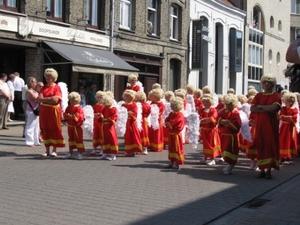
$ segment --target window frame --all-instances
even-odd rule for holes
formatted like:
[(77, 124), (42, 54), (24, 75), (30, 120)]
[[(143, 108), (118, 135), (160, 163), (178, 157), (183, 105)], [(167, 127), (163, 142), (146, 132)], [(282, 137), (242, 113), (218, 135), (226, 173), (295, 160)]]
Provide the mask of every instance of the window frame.
[[(133, 5), (132, 7), (133, 3), (132, 0), (121, 0), (120, 3), (120, 23), (119, 27), (124, 29), (131, 30), (132, 28), (133, 20), (132, 22), (132, 17), (133, 9), (132, 11)], [(125, 15), (123, 6), (125, 5), (128, 6), (128, 15)], [(129, 23), (125, 25), (125, 22)]]
[(21, 2), (20, 0), (15, 0), (16, 7), (8, 6), (8, 0), (3, 0), (3, 4), (0, 4), (0, 9), (11, 11), (15, 12), (19, 12), (20, 8)]
[[(104, 30), (104, 25), (105, 7), (105, 1), (101, 0), (87, 0), (86, 3), (86, 26), (87, 26), (94, 29)], [(96, 22), (97, 20), (97, 24), (93, 23), (95, 22), (93, 19), (93, 14), (96, 14), (97, 15)], [(95, 2), (97, 2), (97, 7), (95, 7)], [(95, 11), (93, 10), (97, 9), (97, 11)], [(94, 13), (92, 12), (94, 11)], [(89, 5), (89, 8), (88, 7)], [(89, 10), (89, 13), (88, 11)]]
[[(152, 24), (152, 28), (151, 32), (152, 33), (148, 32), (148, 27), (147, 28), (147, 33), (150, 35), (159, 36), (159, 29), (160, 17), (159, 19), (160, 13), (160, 1), (158, 0), (151, 0), (155, 2), (155, 4), (154, 8), (150, 6), (149, 5), (149, 0), (148, 1), (148, 11), (147, 26), (148, 26), (148, 22), (149, 20)], [(153, 16), (151, 19), (151, 14), (153, 14)]]
[[(46, 8), (47, 14), (47, 19), (56, 20), (54, 21), (64, 22), (65, 10), (66, 7), (65, 6), (66, 1), (65, 0), (61, 0), (61, 7), (59, 7), (59, 8), (61, 12), (61, 17), (56, 17), (56, 11), (57, 13), (56, 4), (58, 2), (55, 2), (60, 0), (47, 0), (46, 2), (47, 10)], [(48, 15), (48, 12), (50, 12), (50, 15)], [(49, 2), (50, 4), (50, 9), (49, 6)]]
[(298, 15), (300, 15), (300, 0), (291, 0), (291, 14)]
[[(178, 41), (179, 39), (179, 8), (180, 10), (179, 6), (172, 4), (170, 7), (170, 39)], [(173, 14), (172, 12), (172, 8), (174, 8), (174, 12), (176, 9), (176, 13)]]

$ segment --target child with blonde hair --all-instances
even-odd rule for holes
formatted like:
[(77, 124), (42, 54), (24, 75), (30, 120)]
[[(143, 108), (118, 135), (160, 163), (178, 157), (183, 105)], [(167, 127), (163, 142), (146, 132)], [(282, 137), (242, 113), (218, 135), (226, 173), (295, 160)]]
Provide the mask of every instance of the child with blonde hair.
[(224, 95), (224, 103), (226, 107), (226, 110), (224, 110), (219, 114), (218, 121), (218, 127), (220, 134), (221, 148), (222, 154), (224, 161), (229, 164), (223, 169), (223, 173), (227, 175), (227, 174), (231, 174), (233, 169), (237, 162), (239, 152), (237, 134), (239, 133), (242, 123), (238, 110), (236, 108), (238, 104), (238, 100), (236, 96), (232, 94)]
[[(151, 105), (151, 114), (156, 113), (157, 113), (158, 121), (154, 122), (158, 123), (158, 127), (153, 127), (153, 125), (152, 124), (149, 128), (149, 138), (150, 144), (149, 149), (154, 150), (152, 151), (158, 152), (162, 151), (164, 147), (164, 142), (163, 137), (164, 139), (163, 130), (163, 122), (162, 115), (165, 110), (165, 106), (163, 102), (161, 100), (163, 96), (163, 93), (161, 89), (152, 89), (149, 93), (149, 98), (151, 102), (150, 107)], [(158, 112), (153, 112), (153, 110), (156, 106), (158, 108)]]
[(145, 93), (140, 91), (135, 94), (135, 101), (141, 103), (142, 109), (142, 129), (140, 132), (140, 136), (143, 148), (143, 154), (146, 155), (148, 154), (148, 148), (150, 144), (149, 140), (148, 121), (148, 116), (149, 116), (151, 112), (151, 108), (149, 104), (146, 102), (147, 98)]
[(171, 107), (172, 111), (166, 119), (165, 122), (166, 126), (169, 130), (169, 142), (168, 147), (169, 145), (168, 152), (169, 152), (168, 157), (170, 162), (168, 166), (165, 168), (172, 168), (179, 169), (179, 165), (183, 165), (184, 163), (184, 149), (181, 134), (181, 132), (184, 128), (185, 124), (185, 120), (184, 115), (180, 112), (183, 107), (183, 102), (182, 98), (176, 97), (170, 100)]
[(124, 89), (127, 90), (132, 90), (136, 92), (141, 91), (141, 87), (138, 85), (137, 84), (138, 80), (138, 76), (134, 74), (130, 74), (128, 77), (128, 81), (129, 85)]
[[(171, 91), (166, 91), (164, 95), (164, 100), (165, 110), (162, 116), (164, 122), (167, 117), (168, 117), (172, 110), (171, 108), (170, 101), (171, 99), (175, 97), (174, 93)], [(164, 144), (166, 150), (168, 148), (169, 136), (169, 130), (165, 125), (165, 121), (164, 124), (163, 128), (164, 140)]]
[(202, 97), (202, 102), (204, 106), (205, 107), (199, 111), (201, 120), (200, 125), (200, 130), (203, 147), (204, 161), (203, 159), (204, 164), (209, 157), (211, 161), (206, 164), (210, 165), (214, 165), (216, 164), (215, 159), (217, 156), (221, 155), (221, 150), (219, 134), (217, 127), (217, 124), (218, 114), (216, 109), (212, 107), (213, 103), (213, 97), (209, 94), (204, 94)]
[[(102, 145), (102, 122), (101, 117), (104, 106), (101, 102), (101, 100), (106, 94), (106, 92), (102, 91), (97, 91), (96, 94), (97, 103), (93, 105), (94, 115), (93, 137), (92, 140), (93, 147), (93, 151), (89, 154), (94, 155), (96, 154), (96, 150), (99, 145), (101, 150)], [(102, 154), (102, 151), (100, 151), (100, 154)]]
[(135, 102), (135, 96), (136, 92), (132, 90), (125, 90), (122, 97), (125, 102), (121, 105), (127, 109), (128, 115), (126, 124), (126, 128), (124, 137), (125, 145), (125, 156), (132, 157), (134, 157), (136, 153), (142, 153), (142, 144), (140, 136), (140, 132), (138, 128), (137, 121), (138, 108), (136, 103)]
[[(104, 107), (100, 116), (102, 123), (101, 131), (103, 136), (102, 137), (102, 147), (103, 155), (98, 158), (101, 159), (107, 159), (111, 161), (116, 160), (116, 156), (118, 153), (118, 140), (115, 123), (118, 117), (118, 115), (117, 108), (113, 106), (114, 100), (111, 96), (107, 95), (103, 96), (100, 102)], [(107, 156), (109, 153), (111, 157), (107, 158)]]
[(279, 113), (279, 118), (282, 122), (279, 131), (280, 154), (281, 163), (289, 164), (290, 163), (290, 159), (296, 157), (297, 155), (297, 144), (298, 146), (297, 131), (298, 133), (297, 126), (299, 129), (299, 112), (298, 107), (294, 106), (299, 103), (297, 101), (297, 97), (294, 93), (290, 92), (286, 92), (283, 96), (282, 101), (285, 105), (281, 109)]
[(64, 119), (67, 121), (68, 127), (68, 134), (69, 152), (65, 158), (71, 158), (73, 153), (73, 149), (77, 149), (78, 153), (78, 160), (82, 160), (82, 155), (85, 150), (83, 140), (83, 134), (82, 125), (84, 121), (84, 113), (82, 108), (79, 104), (79, 103), (81, 99), (80, 94), (77, 92), (72, 92), (68, 95), (69, 103), (70, 103), (63, 114)]

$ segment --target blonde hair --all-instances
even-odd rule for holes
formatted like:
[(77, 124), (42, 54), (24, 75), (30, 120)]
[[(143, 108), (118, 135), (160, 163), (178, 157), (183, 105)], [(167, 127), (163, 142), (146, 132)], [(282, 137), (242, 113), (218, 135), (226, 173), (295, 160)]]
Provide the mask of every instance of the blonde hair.
[(224, 100), (224, 96), (222, 94), (218, 94), (218, 99), (219, 101), (223, 101)]
[(254, 96), (259, 92), (254, 88), (250, 89), (248, 91), (248, 97), (253, 96)]
[(147, 98), (145, 92), (139, 91), (137, 93), (136, 91), (135, 97), (136, 101), (141, 102), (147, 101), (146, 100)]
[(297, 97), (295, 93), (289, 92), (285, 93), (283, 96), (283, 100), (284, 102), (289, 101), (293, 103), (293, 104), (297, 101)]
[(242, 103), (241, 104), (247, 103), (248, 100), (246, 96), (244, 95), (239, 95), (237, 96), (238, 100)]
[(130, 74), (128, 77), (128, 82), (133, 81), (131, 80), (136, 80), (137, 81), (138, 80), (138, 76), (134, 74)]
[(133, 100), (135, 97), (136, 92), (132, 90), (125, 90), (123, 93), (122, 97), (127, 96), (125, 95), (130, 96), (131, 96)]
[(107, 107), (111, 107), (113, 104), (114, 100), (111, 96), (107, 95), (106, 95), (102, 97), (100, 101), (100, 103)]
[(106, 95), (107, 95), (114, 99), (114, 95), (112, 91), (106, 91)]
[(224, 103), (225, 105), (229, 105), (232, 104), (235, 108), (238, 104), (238, 100), (237, 96), (236, 96), (232, 94), (228, 94), (224, 96)]
[(189, 94), (189, 92), (190, 90), (193, 94), (195, 90), (195, 87), (192, 85), (188, 85), (187, 84), (186, 89)]
[(166, 97), (171, 97), (169, 98), (175, 97), (174, 92), (170, 91), (168, 91), (164, 93), (165, 98)]
[(96, 94), (96, 98), (102, 97), (101, 98), (105, 96), (106, 94), (106, 92), (102, 91), (97, 91)]
[(266, 74), (264, 75), (263, 75), (260, 82), (261, 84), (265, 81), (271, 82), (273, 84), (273, 88), (271, 89), (275, 90), (277, 81), (276, 80), (275, 76), (274, 76), (270, 74)]
[(249, 86), (248, 87), (248, 91), (251, 89), (255, 89), (255, 87), (251, 85)]
[(284, 89), (284, 90), (281, 91), (280, 94), (282, 97), (287, 93), (289, 93), (289, 91)]
[(255, 96), (253, 95), (252, 95), (248, 97), (247, 104), (248, 102), (250, 105), (253, 100)]
[(78, 103), (81, 101), (81, 98), (78, 92), (71, 92), (70, 94), (69, 92), (68, 98), (69, 100), (73, 100)]
[(36, 78), (34, 77), (28, 77), (27, 81), (26, 82), (26, 83), (28, 87), (28, 88), (32, 88), (32, 84), (36, 81)]
[(174, 93), (176, 97), (181, 97), (179, 98), (185, 99), (186, 94), (186, 90), (184, 89), (178, 89), (174, 91)]
[(149, 97), (155, 97), (157, 99), (161, 99), (163, 96), (163, 91), (160, 89), (152, 89), (149, 93)]
[(50, 75), (54, 80), (54, 82), (56, 82), (58, 77), (58, 74), (56, 70), (52, 68), (47, 68), (46, 70), (45, 68), (44, 76), (46, 79), (47, 75)]
[(194, 96), (199, 97), (197, 98), (201, 98), (203, 95), (203, 91), (200, 89), (196, 89), (194, 92)]
[(204, 86), (202, 89), (203, 93), (207, 93), (211, 94), (211, 92), (212, 92), (210, 87), (208, 86)]
[(232, 88), (230, 88), (227, 90), (227, 94), (235, 94), (235, 90)]
[(175, 97), (170, 99), (170, 104), (173, 111), (178, 112), (183, 108), (183, 99), (179, 97)]
[(161, 85), (159, 83), (155, 83), (152, 85), (152, 89), (161, 89)]
[(210, 94), (204, 94), (202, 97), (202, 102), (205, 101), (209, 101), (211, 104), (212, 106), (214, 102), (213, 96)]

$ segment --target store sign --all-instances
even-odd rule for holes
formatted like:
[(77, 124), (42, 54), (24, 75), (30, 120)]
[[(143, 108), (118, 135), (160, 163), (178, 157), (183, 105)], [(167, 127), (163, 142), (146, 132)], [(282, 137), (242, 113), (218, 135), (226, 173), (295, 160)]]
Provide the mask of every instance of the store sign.
[(94, 63), (104, 66), (111, 66), (114, 64), (111, 61), (105, 58), (100, 56), (94, 55), (90, 52), (86, 51), (83, 51), (82, 57), (93, 63)]
[(85, 43), (102, 46), (109, 47), (110, 44), (108, 36), (104, 35), (97, 34), (71, 28), (59, 27), (59, 26), (42, 23), (35, 22), (33, 21), (29, 21), (29, 34), (37, 36), (54, 38), (63, 40), (67, 40), (75, 42), (80, 42)]
[(203, 22), (199, 20), (197, 21), (193, 21), (192, 24), (192, 69), (197, 70), (199, 70), (201, 67), (201, 22)]
[(4, 16), (0, 16), (0, 30), (4, 30), (8, 31), (17, 32), (18, 30), (18, 22), (17, 18), (10, 17)]

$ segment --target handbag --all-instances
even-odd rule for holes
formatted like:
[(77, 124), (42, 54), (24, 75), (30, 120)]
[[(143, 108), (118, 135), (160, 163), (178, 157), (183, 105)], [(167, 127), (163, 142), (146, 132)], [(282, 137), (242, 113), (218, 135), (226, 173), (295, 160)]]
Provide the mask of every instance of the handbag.
[(29, 101), (27, 101), (27, 102), (31, 108), (34, 114), (34, 115), (39, 116), (40, 110), (40, 106), (39, 108), (40, 104), (39, 103), (36, 109), (34, 109)]

